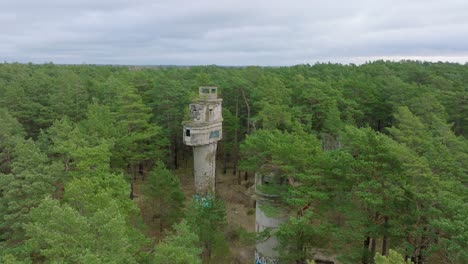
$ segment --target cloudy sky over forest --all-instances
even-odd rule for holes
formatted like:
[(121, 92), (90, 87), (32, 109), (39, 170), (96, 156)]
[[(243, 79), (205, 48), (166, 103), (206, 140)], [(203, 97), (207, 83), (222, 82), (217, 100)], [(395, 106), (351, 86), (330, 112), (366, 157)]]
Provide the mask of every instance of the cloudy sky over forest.
[(222, 65), (286, 65), (321, 62), (361, 63), (369, 60), (382, 59), (415, 59), (437, 61), (451, 61), (464, 63), (468, 61), (468, 0), (397, 0), (393, 1), (357, 0), (350, 1), (342, 0), (259, 1), (251, 0), (226, 1), (222, 0), (72, 0), (7, 0), (0, 2), (0, 60), (9, 62), (118, 64), (183, 65), (215, 64)]

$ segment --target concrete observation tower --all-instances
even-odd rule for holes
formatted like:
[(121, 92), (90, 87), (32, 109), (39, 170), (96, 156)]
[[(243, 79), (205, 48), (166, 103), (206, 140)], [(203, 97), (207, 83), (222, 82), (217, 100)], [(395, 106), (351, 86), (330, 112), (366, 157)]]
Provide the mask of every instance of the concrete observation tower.
[(198, 195), (205, 195), (215, 192), (215, 176), (216, 158), (217, 142), (222, 139), (222, 99), (217, 99), (217, 87), (207, 87), (203, 86), (199, 88), (199, 97), (189, 105), (191, 120), (183, 123), (183, 136), (184, 144), (193, 147), (194, 165), (194, 174), (195, 190)]

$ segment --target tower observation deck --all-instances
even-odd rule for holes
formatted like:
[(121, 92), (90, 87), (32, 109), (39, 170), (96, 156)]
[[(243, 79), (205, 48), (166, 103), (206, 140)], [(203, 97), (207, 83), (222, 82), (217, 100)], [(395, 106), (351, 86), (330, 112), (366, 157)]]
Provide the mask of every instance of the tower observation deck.
[(199, 97), (192, 102), (189, 106), (191, 120), (183, 123), (183, 138), (184, 144), (193, 147), (194, 165), (194, 174), (195, 190), (197, 194), (204, 195), (215, 192), (215, 178), (216, 156), (217, 142), (222, 139), (222, 99), (217, 98), (217, 87), (209, 87), (203, 86), (199, 88)]

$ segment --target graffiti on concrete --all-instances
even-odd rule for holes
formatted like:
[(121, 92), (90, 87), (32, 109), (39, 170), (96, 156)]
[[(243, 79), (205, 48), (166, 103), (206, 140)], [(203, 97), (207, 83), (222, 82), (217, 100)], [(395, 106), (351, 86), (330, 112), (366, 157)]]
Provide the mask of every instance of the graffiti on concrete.
[(255, 252), (255, 264), (277, 264), (279, 263), (277, 259), (263, 256), (261, 256), (257, 253), (259, 252)]
[(190, 104), (190, 112), (192, 120), (200, 120), (201, 118), (201, 111), (203, 108), (202, 106), (194, 104)]

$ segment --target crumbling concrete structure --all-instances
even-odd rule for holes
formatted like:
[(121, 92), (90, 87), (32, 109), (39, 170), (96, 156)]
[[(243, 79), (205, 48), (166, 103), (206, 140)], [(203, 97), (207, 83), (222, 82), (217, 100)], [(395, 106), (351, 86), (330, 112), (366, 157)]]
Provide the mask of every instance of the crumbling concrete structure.
[(280, 188), (282, 184), (287, 184), (282, 181), (279, 171), (274, 168), (269, 168), (263, 167), (261, 171), (256, 173), (255, 178), (256, 220), (255, 228), (257, 233), (267, 230), (269, 235), (262, 240), (256, 242), (255, 257), (255, 264), (271, 264), (278, 263), (279, 254), (277, 248), (279, 244), (275, 234), (276, 231), (281, 224), (287, 221), (288, 217), (288, 212), (284, 209), (279, 201), (279, 194), (275, 193), (275, 189)]
[(222, 99), (217, 98), (217, 87), (204, 87), (199, 87), (199, 97), (189, 105), (191, 120), (184, 123), (183, 132), (183, 139), (185, 144), (193, 147), (194, 165), (194, 170), (195, 190), (198, 195), (205, 195), (215, 192), (215, 178), (216, 156), (217, 142), (222, 139)]
[[(287, 187), (290, 183), (282, 174), (280, 170), (274, 166), (268, 165), (263, 165), (255, 175), (255, 193), (256, 217), (255, 229), (257, 233), (261, 233), (267, 230), (267, 234), (263, 239), (256, 241), (255, 254), (255, 264), (276, 264), (281, 263), (279, 259), (280, 255), (278, 251), (279, 242), (275, 234), (280, 226), (287, 221), (291, 215), (280, 196), (285, 192)], [(334, 256), (326, 256), (320, 248), (309, 248), (309, 252), (316, 264), (331, 264), (338, 263)]]

